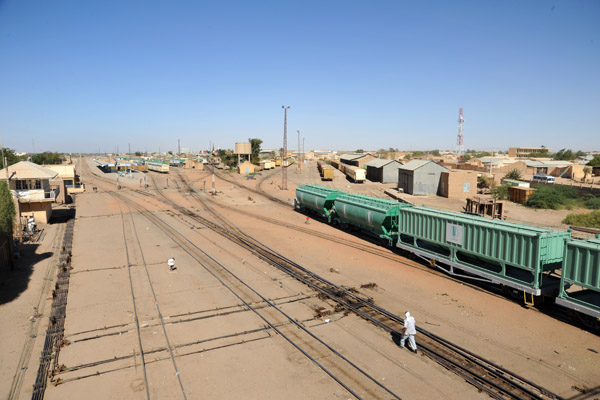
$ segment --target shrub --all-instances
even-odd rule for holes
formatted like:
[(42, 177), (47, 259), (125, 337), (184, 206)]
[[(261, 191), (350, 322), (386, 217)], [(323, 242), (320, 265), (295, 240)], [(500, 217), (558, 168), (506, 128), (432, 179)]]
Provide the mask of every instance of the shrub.
[(583, 227), (596, 228), (600, 228), (600, 211), (593, 211), (586, 214), (570, 214), (562, 221), (564, 224), (578, 226)]
[(494, 198), (498, 200), (507, 200), (509, 196), (509, 192), (508, 187), (507, 185), (498, 185), (500, 186), (496, 186), (491, 189), (491, 193)]
[(556, 186), (536, 185), (537, 190), (531, 195), (526, 205), (533, 208), (552, 209), (557, 210), (563, 208), (572, 208), (576, 206), (578, 195), (577, 190), (571, 187), (563, 186)]
[(592, 196), (594, 195), (589, 195), (585, 200), (584, 204), (586, 208), (596, 210), (600, 209), (600, 197)]

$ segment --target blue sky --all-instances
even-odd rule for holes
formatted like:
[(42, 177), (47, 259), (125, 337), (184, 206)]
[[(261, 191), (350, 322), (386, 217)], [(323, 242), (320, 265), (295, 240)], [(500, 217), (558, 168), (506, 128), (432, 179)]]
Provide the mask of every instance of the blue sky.
[(4, 146), (20, 151), (100, 152), (127, 151), (177, 150), (177, 138), (185, 148), (204, 149), (212, 143), (221, 148), (233, 148), (235, 142), (257, 137), (263, 139), (263, 148), (282, 147), (283, 125), (282, 105), (288, 105), (288, 148), (296, 148), (298, 129), (307, 149), (456, 149), (458, 107), (464, 107), (464, 148), (498, 151), (513, 146), (545, 146), (553, 149), (600, 150), (600, 1), (536, 1), (283, 1), (84, 1), (0, 0), (0, 137)]

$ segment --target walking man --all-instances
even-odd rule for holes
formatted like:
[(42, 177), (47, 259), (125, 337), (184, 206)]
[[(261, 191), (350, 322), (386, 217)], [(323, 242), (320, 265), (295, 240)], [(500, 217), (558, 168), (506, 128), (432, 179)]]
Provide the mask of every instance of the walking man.
[(175, 270), (176, 269), (175, 264), (175, 259), (173, 257), (168, 260), (168, 264), (171, 271)]
[(403, 332), (400, 347), (404, 349), (405, 342), (408, 337), (409, 343), (415, 354), (417, 353), (417, 348), (415, 340), (416, 328), (416, 323), (414, 317), (413, 318), (407, 310), (405, 316)]

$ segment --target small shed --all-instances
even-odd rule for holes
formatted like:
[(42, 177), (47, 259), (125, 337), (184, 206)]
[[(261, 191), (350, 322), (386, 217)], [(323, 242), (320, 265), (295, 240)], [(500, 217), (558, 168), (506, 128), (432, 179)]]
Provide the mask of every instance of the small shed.
[(375, 182), (388, 183), (392, 182), (396, 182), (398, 175), (398, 168), (402, 166), (402, 164), (395, 160), (391, 160), (376, 158), (366, 163), (367, 172), (366, 176), (368, 180)]
[(439, 188), (441, 173), (450, 170), (430, 160), (413, 160), (398, 168), (398, 189), (404, 190), (404, 193), (415, 195), (426, 195), (437, 194)]
[(528, 200), (532, 194), (536, 190), (535, 188), (515, 186), (508, 186), (509, 198), (510, 201), (523, 204), (527, 203)]
[(238, 164), (237, 170), (239, 174), (245, 174), (254, 173), (255, 171), (256, 166), (248, 161), (245, 161), (240, 164)]
[(474, 171), (464, 170), (452, 170), (447, 172), (445, 171), (441, 173), (439, 192), (440, 196), (448, 198), (461, 199), (466, 199), (477, 194), (477, 177), (478, 173)]

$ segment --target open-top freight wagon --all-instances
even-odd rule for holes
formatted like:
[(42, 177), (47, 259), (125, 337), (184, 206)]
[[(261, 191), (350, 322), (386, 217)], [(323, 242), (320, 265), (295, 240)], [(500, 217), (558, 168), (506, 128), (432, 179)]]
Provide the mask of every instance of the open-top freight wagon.
[(600, 239), (581, 241), (572, 240), (569, 232), (543, 228), (418, 206), (361, 195), (354, 195), (316, 185), (306, 185), (297, 188), (297, 205), (302, 209), (309, 210), (327, 218), (328, 222), (343, 226), (351, 225), (385, 241), (387, 245), (410, 252), (449, 274), (499, 285), (511, 296), (521, 296), (526, 304), (546, 298), (556, 298), (556, 302), (589, 317), (581, 318), (587, 325), (600, 327)]
[(559, 295), (556, 300), (556, 303), (562, 306), (576, 311), (585, 324), (600, 328), (600, 237), (583, 241), (571, 241), (566, 244), (562, 268), (560, 291)]

